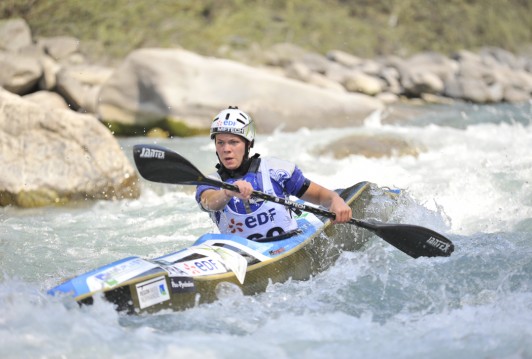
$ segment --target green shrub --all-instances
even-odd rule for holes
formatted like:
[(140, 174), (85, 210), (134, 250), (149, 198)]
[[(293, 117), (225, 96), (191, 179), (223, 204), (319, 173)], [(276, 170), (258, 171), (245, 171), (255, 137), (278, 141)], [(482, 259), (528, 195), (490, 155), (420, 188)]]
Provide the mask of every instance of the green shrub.
[(0, 18), (22, 17), (29, 23), (34, 36), (48, 36), (69, 35), (79, 38), (90, 54), (99, 59), (120, 59), (137, 47), (181, 47), (206, 55), (216, 55), (221, 45), (243, 50), (255, 44), (265, 48), (280, 42), (290, 42), (312, 51), (323, 53), (335, 49), (366, 57), (395, 54), (405, 56), (421, 51), (437, 51), (447, 54), (460, 49), (475, 49), (482, 46), (497, 46), (517, 53), (522, 46), (532, 44), (532, 2), (525, 0), (357, 0), (225, 0), (112, 0), (5, 0), (0, 3)]

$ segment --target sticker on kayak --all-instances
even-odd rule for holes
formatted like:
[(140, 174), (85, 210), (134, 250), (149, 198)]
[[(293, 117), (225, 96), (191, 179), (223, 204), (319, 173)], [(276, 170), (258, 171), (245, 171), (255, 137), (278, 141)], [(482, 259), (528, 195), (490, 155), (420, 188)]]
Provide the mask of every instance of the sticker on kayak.
[(203, 244), (202, 245), (190, 247), (189, 250), (199, 254), (205, 255), (208, 259), (209, 256), (214, 256), (229, 269), (235, 274), (239, 282), (243, 284), (247, 268), (247, 260), (243, 256), (238, 253), (228, 249), (221, 247), (216, 247)]
[(133, 258), (132, 260), (126, 261), (109, 268), (105, 269), (94, 275), (90, 276), (86, 279), (87, 286), (91, 292), (102, 290), (106, 288), (111, 288), (119, 284), (158, 266), (143, 259), (139, 258)]
[(194, 292), (195, 290), (195, 285), (193, 279), (188, 277), (170, 277), (170, 284), (172, 293), (185, 293)]
[(225, 266), (220, 262), (218, 260), (206, 257), (199, 259), (176, 263), (171, 266), (190, 276), (197, 276), (215, 274), (225, 273), (226, 271)]
[(166, 277), (162, 276), (157, 278), (140, 283), (136, 285), (136, 289), (139, 301), (139, 305), (141, 309), (142, 309), (161, 303), (170, 299), (170, 296), (165, 278)]
[(177, 267), (173, 265), (170, 265), (165, 267), (162, 269), (166, 270), (170, 278), (171, 277), (181, 277), (186, 275), (188, 273), (186, 273)]

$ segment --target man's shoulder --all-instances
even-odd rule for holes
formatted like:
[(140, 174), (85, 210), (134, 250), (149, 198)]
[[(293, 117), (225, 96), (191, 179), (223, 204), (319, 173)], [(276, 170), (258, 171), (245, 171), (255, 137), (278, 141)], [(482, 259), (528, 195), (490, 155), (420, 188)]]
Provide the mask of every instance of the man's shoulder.
[(284, 169), (289, 169), (293, 170), (296, 166), (294, 163), (287, 160), (282, 159), (274, 157), (261, 157), (262, 160), (267, 167), (271, 169), (279, 168)]
[(270, 177), (274, 180), (280, 183), (284, 182), (292, 177), (296, 169), (297, 168), (295, 164), (289, 161), (273, 157), (263, 157), (264, 164), (263, 168), (267, 168)]

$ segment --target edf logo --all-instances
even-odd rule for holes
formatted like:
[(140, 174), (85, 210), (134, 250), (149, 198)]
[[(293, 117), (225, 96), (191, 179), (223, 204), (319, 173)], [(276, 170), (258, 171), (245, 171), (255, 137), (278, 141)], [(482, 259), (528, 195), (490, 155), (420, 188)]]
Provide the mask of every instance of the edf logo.
[(266, 212), (262, 212), (255, 216), (250, 216), (245, 219), (245, 225), (249, 228), (253, 228), (258, 226), (259, 225), (263, 225), (269, 222), (269, 221), (273, 222), (276, 214), (275, 208), (271, 208)]
[(235, 126), (236, 124), (236, 122), (231, 120), (224, 120), (223, 125), (226, 126)]

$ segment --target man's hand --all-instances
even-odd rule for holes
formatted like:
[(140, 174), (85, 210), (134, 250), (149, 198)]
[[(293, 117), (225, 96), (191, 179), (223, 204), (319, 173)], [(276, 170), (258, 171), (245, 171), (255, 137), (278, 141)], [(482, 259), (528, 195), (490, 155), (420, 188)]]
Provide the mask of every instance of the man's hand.
[(336, 219), (335, 217), (334, 223), (344, 223), (350, 220), (352, 216), (352, 210), (345, 202), (340, 196), (337, 196), (333, 197), (332, 202), (330, 207), (330, 211), (335, 213), (336, 215)]
[(235, 197), (239, 198), (246, 201), (250, 199), (253, 191), (253, 187), (252, 187), (251, 183), (248, 182), (243, 180), (239, 180), (234, 183), (234, 185), (238, 187), (239, 191), (240, 192), (236, 192), (224, 189), (226, 196)]

